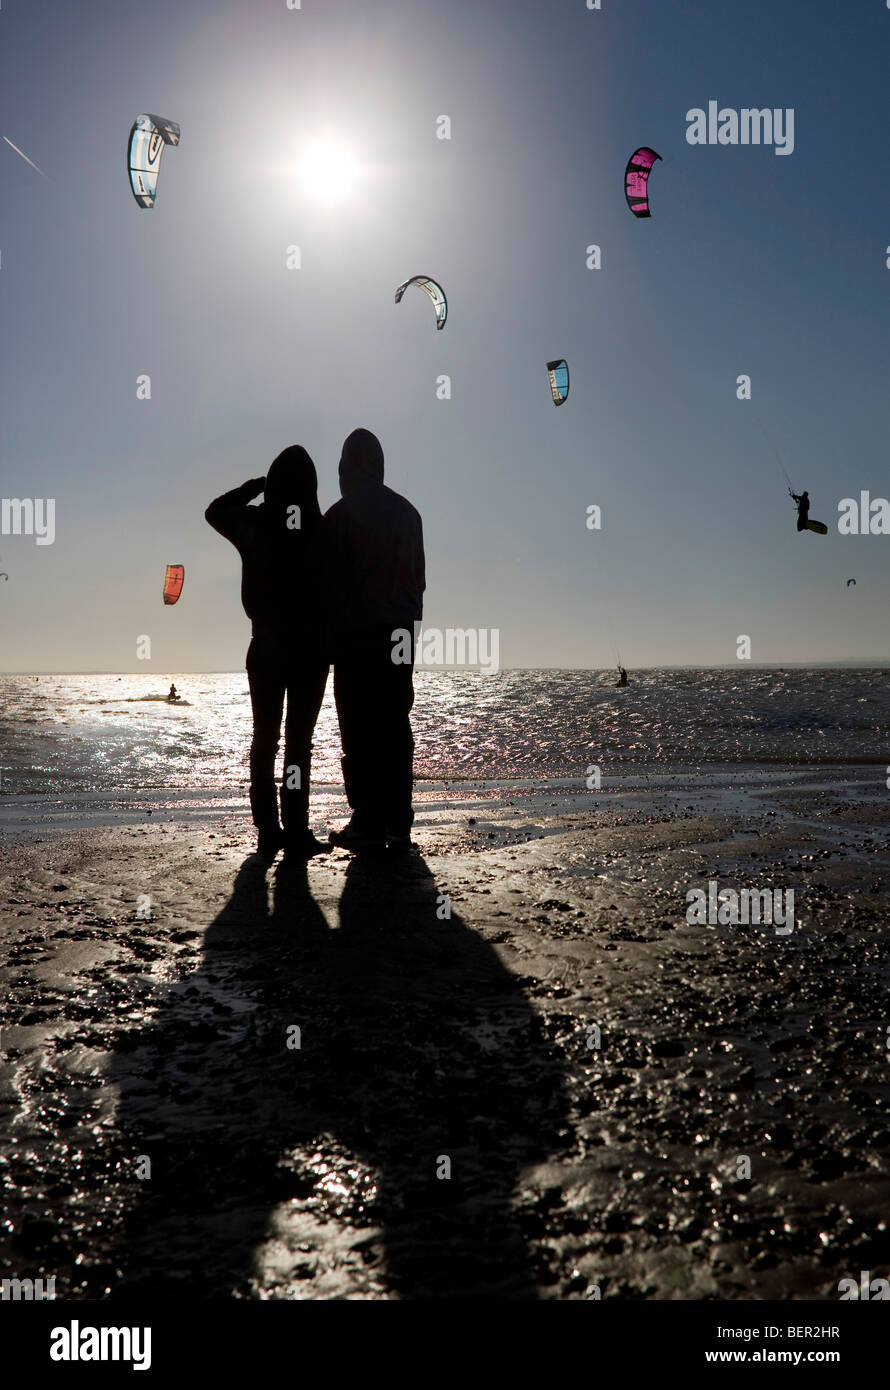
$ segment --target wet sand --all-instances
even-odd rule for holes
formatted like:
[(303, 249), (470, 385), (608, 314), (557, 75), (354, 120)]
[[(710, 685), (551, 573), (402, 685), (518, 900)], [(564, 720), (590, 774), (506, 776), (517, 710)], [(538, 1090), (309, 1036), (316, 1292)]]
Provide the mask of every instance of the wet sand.
[[(341, 851), (302, 867), (256, 861), (243, 809), (219, 808), (204, 818), (156, 805), (97, 826), (95, 807), (51, 833), (5, 841), (0, 876), (2, 984), (0, 1268), (6, 1277), (56, 1276), (56, 1297), (239, 1297), (266, 1299), (585, 1298), (836, 1299), (839, 1278), (890, 1267), (887, 1084), (890, 797), (876, 768), (753, 776), (745, 787), (701, 778), (606, 794), (447, 792), (420, 805), (417, 856), (352, 860)], [(794, 888), (798, 923), (788, 937), (767, 928), (688, 926), (685, 892), (712, 879), (724, 886)]]

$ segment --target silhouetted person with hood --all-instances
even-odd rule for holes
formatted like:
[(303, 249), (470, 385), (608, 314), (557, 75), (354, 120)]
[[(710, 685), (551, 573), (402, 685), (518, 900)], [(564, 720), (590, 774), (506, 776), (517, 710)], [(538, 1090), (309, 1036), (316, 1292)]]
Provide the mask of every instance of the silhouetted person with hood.
[(422, 615), (425, 569), (421, 516), (407, 500), (384, 485), (384, 455), (378, 439), (366, 429), (357, 429), (344, 442), (339, 468), (341, 498), (325, 515), (329, 586), (331, 651), (334, 665), (334, 688), (342, 742), (344, 783), (352, 815), (347, 827), (330, 835), (333, 843), (352, 850), (410, 846), (414, 745), (409, 716), (414, 701), (413, 670), (416, 632)]
[[(205, 512), (207, 522), (237, 547), (242, 560), (241, 602), (253, 626), (246, 662), (253, 716), (253, 735), (250, 752), (250, 805), (258, 836), (257, 853), (271, 860), (279, 848), (306, 857), (327, 849), (310, 833), (308, 821), (312, 737), (325, 689), (329, 663), (325, 640), (324, 614), (318, 591), (321, 583), (323, 523), (317, 497), (317, 472), (307, 451), (297, 444), (284, 450), (271, 464), (267, 477), (254, 479), (214, 500)], [(279, 824), (275, 769), (285, 698), (287, 703), (283, 773), (280, 794), (281, 820)], [(265, 500), (257, 507), (248, 504), (263, 491)]]

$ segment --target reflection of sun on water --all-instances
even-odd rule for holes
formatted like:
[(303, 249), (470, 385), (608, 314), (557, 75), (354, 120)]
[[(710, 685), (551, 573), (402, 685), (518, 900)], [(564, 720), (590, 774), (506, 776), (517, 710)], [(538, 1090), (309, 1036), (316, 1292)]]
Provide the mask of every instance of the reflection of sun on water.
[(351, 153), (342, 146), (330, 141), (318, 141), (307, 148), (300, 162), (299, 171), (304, 189), (308, 193), (325, 201), (336, 201), (346, 197), (352, 192), (357, 174), (357, 166)]

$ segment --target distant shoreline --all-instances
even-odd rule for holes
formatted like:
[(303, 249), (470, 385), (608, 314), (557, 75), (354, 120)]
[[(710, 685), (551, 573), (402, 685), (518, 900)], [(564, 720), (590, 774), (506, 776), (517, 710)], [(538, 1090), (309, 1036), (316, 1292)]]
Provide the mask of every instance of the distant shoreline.
[[(663, 665), (629, 665), (628, 670), (640, 672), (653, 671), (800, 670), (861, 670), (890, 668), (890, 658), (873, 658), (809, 662), (792, 661), (784, 662), (738, 662), (702, 665), (698, 664)], [(180, 670), (171, 667), (154, 670), (88, 670), (84, 671), (64, 670), (0, 671), (0, 676), (98, 676), (157, 677), (171, 674), (180, 676), (235, 675), (244, 674), (242, 667), (232, 669)], [(588, 672), (592, 674), (608, 673), (615, 669), (612, 665), (592, 667), (539, 666), (517, 667), (500, 667), (498, 674), (539, 672), (543, 671), (573, 673)], [(440, 670), (457, 673), (480, 674), (480, 667), (440, 667)]]

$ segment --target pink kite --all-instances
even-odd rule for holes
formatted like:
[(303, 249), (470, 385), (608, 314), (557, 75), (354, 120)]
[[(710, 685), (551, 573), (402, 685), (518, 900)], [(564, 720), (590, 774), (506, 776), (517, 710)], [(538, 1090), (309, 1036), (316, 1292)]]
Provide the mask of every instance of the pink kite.
[(648, 181), (650, 172), (655, 162), (661, 158), (655, 151), (648, 147), (641, 147), (635, 151), (628, 162), (625, 173), (625, 192), (628, 205), (635, 216), (642, 218), (651, 216), (648, 198)]

